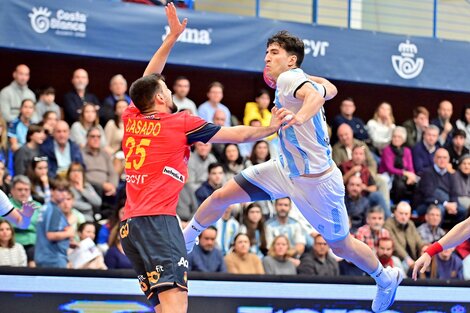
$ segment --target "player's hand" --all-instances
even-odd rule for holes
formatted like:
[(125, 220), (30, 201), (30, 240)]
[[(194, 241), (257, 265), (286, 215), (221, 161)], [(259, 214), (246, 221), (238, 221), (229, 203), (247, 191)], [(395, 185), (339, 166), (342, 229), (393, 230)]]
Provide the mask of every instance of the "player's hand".
[(429, 266), (431, 261), (431, 258), (429, 254), (427, 253), (423, 253), (420, 258), (415, 262), (412, 275), (412, 279), (416, 281), (418, 277), (417, 275), (419, 270), (421, 274), (423, 274)]
[(305, 122), (305, 120), (299, 116), (295, 114), (290, 114), (286, 116), (285, 120), (287, 123), (281, 128), (284, 130), (288, 129), (289, 128), (294, 125), (300, 126), (301, 125)]
[(24, 202), (23, 201), (21, 214), (25, 217), (30, 218), (39, 207), (37, 204), (32, 201), (27, 201), (29, 202)]
[(185, 30), (188, 21), (186, 17), (181, 23), (177, 15), (176, 8), (174, 4), (173, 3), (169, 3), (169, 4), (165, 6), (165, 11), (167, 16), (168, 24), (170, 28), (170, 35), (173, 35), (177, 37)]
[(289, 115), (291, 116), (294, 115), (291, 111), (284, 108), (278, 109), (277, 107), (273, 107), (271, 110), (272, 115), (271, 117), (270, 126), (275, 127), (276, 129), (280, 128), (283, 124), (287, 122)]

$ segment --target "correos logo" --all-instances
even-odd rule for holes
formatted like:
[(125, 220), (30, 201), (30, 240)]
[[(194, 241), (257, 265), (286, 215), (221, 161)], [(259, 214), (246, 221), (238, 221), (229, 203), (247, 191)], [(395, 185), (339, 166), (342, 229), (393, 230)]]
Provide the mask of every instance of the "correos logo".
[(87, 15), (78, 11), (72, 12), (66, 11), (62, 9), (57, 10), (54, 16), (48, 7), (38, 7), (40, 8), (33, 7), (32, 12), (28, 14), (30, 20), (31, 26), (36, 33), (45, 33), (51, 29), (54, 30), (57, 35), (66, 36), (86, 37), (86, 29)]
[[(184, 32), (180, 35), (177, 41), (187, 43), (205, 45), (210, 45), (212, 42), (211, 35), (212, 29), (202, 29), (190, 28), (186, 28)], [(162, 40), (163, 42), (170, 32), (170, 30), (169, 26), (165, 26), (165, 34), (162, 35)]]
[(416, 45), (411, 43), (408, 39), (406, 41), (399, 44), (398, 50), (402, 55), (392, 55), (391, 59), (393, 67), (395, 71), (398, 75), (404, 79), (411, 79), (417, 77), (422, 71), (424, 64), (424, 59), (415, 57), (418, 52), (418, 49)]

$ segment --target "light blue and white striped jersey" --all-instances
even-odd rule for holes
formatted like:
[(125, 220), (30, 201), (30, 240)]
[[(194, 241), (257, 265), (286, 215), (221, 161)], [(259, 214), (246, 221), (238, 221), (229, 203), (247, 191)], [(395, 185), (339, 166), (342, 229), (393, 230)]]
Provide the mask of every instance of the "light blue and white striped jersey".
[[(326, 118), (323, 107), (317, 114), (300, 126), (295, 125), (285, 130), (280, 129), (278, 133), (280, 146), (279, 153), (279, 159), (284, 169), (288, 171), (290, 177), (296, 177), (305, 174), (317, 174), (325, 171), (332, 165), (331, 148), (327, 129)], [(279, 108), (285, 107), (295, 113), (299, 111), (303, 105), (303, 101), (294, 97), (295, 92), (306, 83), (310, 83), (323, 97), (325, 89), (320, 85), (308, 79), (308, 78), (301, 68), (296, 68), (283, 73), (278, 77), (277, 86), (274, 103)]]

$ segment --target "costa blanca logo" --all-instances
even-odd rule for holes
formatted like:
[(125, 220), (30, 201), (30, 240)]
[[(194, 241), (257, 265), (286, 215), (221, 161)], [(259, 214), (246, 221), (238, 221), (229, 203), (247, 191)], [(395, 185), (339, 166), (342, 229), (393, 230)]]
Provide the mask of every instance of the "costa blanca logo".
[[(184, 32), (180, 35), (177, 41), (194, 44), (205, 45), (209, 45), (213, 42), (212, 41), (211, 37), (212, 29), (202, 29), (190, 28), (186, 28)], [(170, 32), (170, 30), (169, 26), (165, 26), (165, 34), (162, 35), (162, 42), (167, 37)]]
[(33, 7), (32, 12), (28, 14), (30, 20), (31, 26), (35, 32), (42, 34), (47, 32), (50, 30), (54, 30), (56, 35), (65, 36), (86, 37), (86, 31), (87, 15), (78, 11), (66, 11), (62, 9), (56, 10), (55, 14), (46, 7)]
[(408, 39), (406, 41), (399, 44), (398, 49), (401, 55), (392, 55), (391, 59), (393, 67), (397, 74), (404, 79), (411, 79), (417, 77), (421, 72), (423, 68), (424, 64), (424, 59), (416, 57), (417, 52), (418, 54), (418, 49), (416, 45), (411, 43)]

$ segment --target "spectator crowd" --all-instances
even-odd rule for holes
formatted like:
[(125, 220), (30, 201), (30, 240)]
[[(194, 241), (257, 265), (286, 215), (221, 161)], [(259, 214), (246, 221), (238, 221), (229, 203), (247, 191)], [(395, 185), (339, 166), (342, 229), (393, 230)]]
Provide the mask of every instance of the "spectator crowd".
[[(120, 73), (110, 78), (109, 95), (102, 101), (88, 88), (89, 78), (86, 69), (76, 69), (72, 74), (70, 91), (57, 103), (53, 86), (46, 86), (35, 93), (27, 87), (31, 71), (23, 63), (14, 69), (12, 83), (0, 90), (0, 189), (8, 195), (13, 206), (20, 210), (24, 201), (34, 200), (38, 207), (28, 229), (18, 229), (5, 220), (0, 220), (0, 266), (14, 266), (104, 269), (132, 268), (120, 244), (118, 226), (125, 201), (125, 157), (121, 149), (124, 127), (121, 117), (131, 100), (127, 93), (127, 81)], [(454, 225), (468, 216), (470, 205), (470, 105), (465, 106), (455, 119), (452, 102), (444, 100), (440, 102), (435, 120), (424, 106), (415, 107), (410, 118), (401, 125), (396, 125), (391, 104), (384, 102), (378, 105), (372, 118), (366, 123), (354, 115), (356, 107), (353, 98), (345, 98), (340, 105), (340, 114), (330, 119), (332, 154), (333, 160), (342, 172), (346, 192), (345, 201), (350, 221), (351, 234), (371, 247), (383, 265), (399, 268), (407, 276), (413, 268), (414, 262), (428, 245), (438, 240)], [(340, 259), (331, 252), (325, 239), (309, 225), (289, 198), (228, 206), (222, 218), (199, 235), (199, 243), (187, 257), (190, 271), (254, 274), (330, 276), (346, 275), (363, 276), (363, 272), (346, 260)], [(182, 227), (191, 219), (200, 204), (227, 181), (248, 167), (275, 158), (278, 138), (274, 135), (257, 142), (238, 144), (194, 144), (188, 164), (189, 175), (179, 200), (177, 211)], [(268, 126), (271, 114), (268, 108), (272, 101), (269, 91), (261, 90), (254, 99), (246, 104), (243, 118), (239, 120), (223, 103), (224, 87), (221, 82), (212, 82), (207, 88), (207, 100), (198, 106), (189, 98), (190, 80), (180, 76), (173, 83), (173, 99), (179, 110), (221, 126), (237, 125)], [(422, 278), (457, 279), (470, 279), (470, 239), (454, 249), (448, 249), (435, 256), (429, 269)]]

